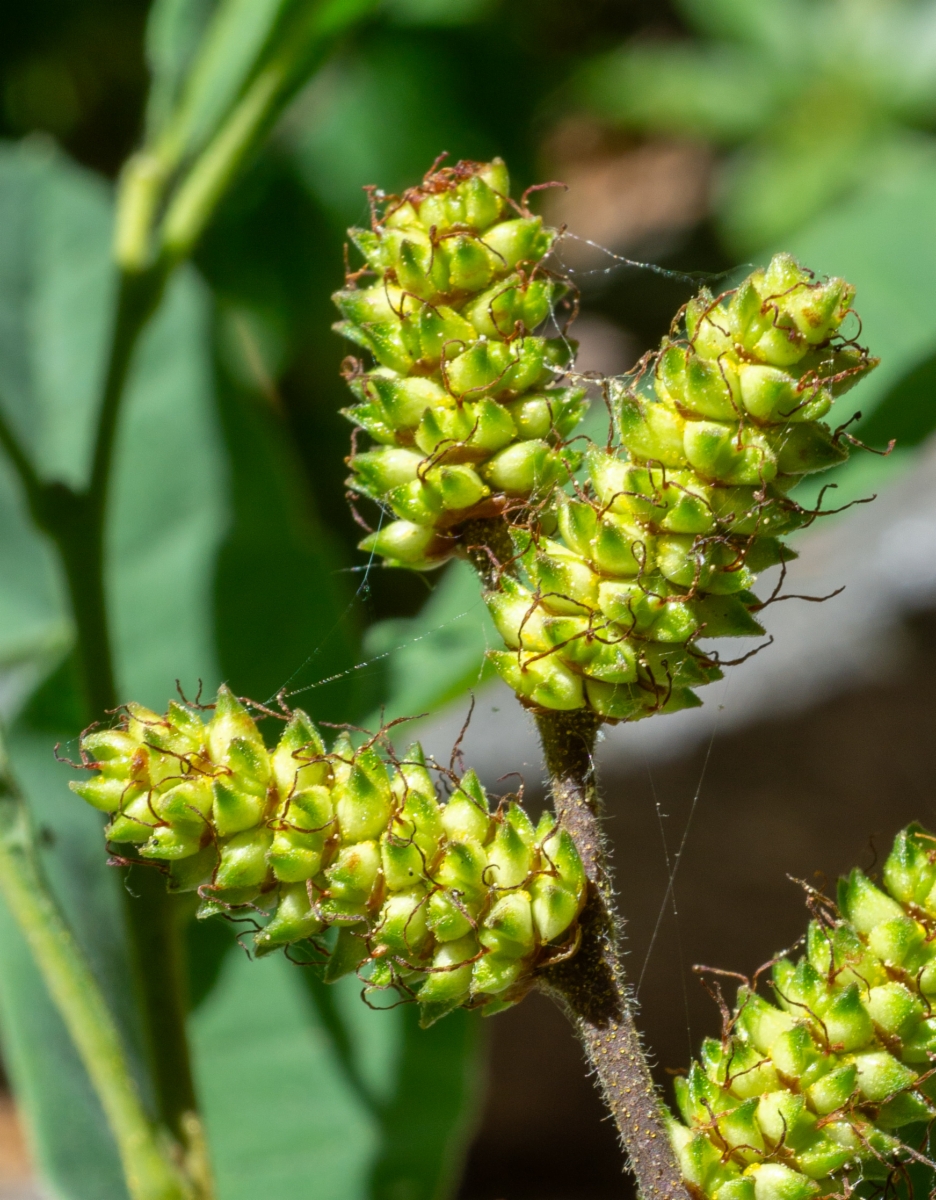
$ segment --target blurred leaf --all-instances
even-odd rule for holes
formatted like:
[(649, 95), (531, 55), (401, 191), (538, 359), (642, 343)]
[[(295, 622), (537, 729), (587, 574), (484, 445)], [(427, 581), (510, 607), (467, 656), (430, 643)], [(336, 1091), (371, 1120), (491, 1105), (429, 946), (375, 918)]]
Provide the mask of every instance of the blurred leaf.
[(815, 112), (813, 103), (788, 109), (776, 126), (741, 149), (724, 164), (717, 188), (720, 229), (728, 245), (741, 253), (791, 235), (874, 173), (897, 169), (904, 149), (903, 138), (888, 129), (877, 129), (861, 105), (851, 105), (847, 96), (830, 98), (830, 116), (821, 135), (815, 132)]
[[(873, 174), (860, 193), (840, 203), (784, 244), (799, 260), (820, 273), (840, 275), (857, 286), (855, 305), (861, 319), (860, 341), (881, 358), (881, 365), (854, 391), (838, 401), (830, 419), (833, 425), (846, 421), (856, 410), (864, 414), (864, 420), (851, 428), (861, 439), (869, 427), (872, 443), (881, 444), (902, 431), (906, 445), (919, 441), (932, 424), (932, 398), (921, 386), (900, 386), (911, 371), (931, 355), (936, 341), (936, 310), (932, 303), (933, 280), (936, 276), (936, 151), (920, 150), (897, 168)], [(840, 485), (840, 491), (827, 498), (827, 507), (872, 491), (903, 466), (897, 455), (885, 460), (855, 451), (846, 467), (805, 483), (796, 493), (799, 502), (811, 503), (820, 486), (832, 480)], [(888, 433), (890, 416), (900, 406), (899, 427)], [(891, 394), (887, 410), (880, 407)]]
[(726, 44), (668, 43), (636, 45), (619, 49), (589, 65), (581, 76), (580, 90), (585, 100), (600, 116), (656, 132), (704, 137), (729, 144), (753, 134), (774, 112), (779, 99), (774, 76), (746, 51)]
[(493, 8), (494, 0), (387, 0), (384, 10), (390, 19), (403, 25), (454, 26), (471, 24), (484, 18)]
[(5, 458), (0, 455), (0, 563), (7, 567), (7, 576), (0, 585), (0, 710), (7, 721), (38, 680), (38, 672), (49, 668), (67, 649), (72, 635), (54, 555), (47, 542), (37, 537), (31, 525), (18, 481)]
[(415, 618), (386, 620), (370, 627), (365, 642), (365, 654), (370, 659), (386, 655), (389, 675), (385, 719), (433, 712), (492, 675), (484, 656), (488, 646), (500, 643), (483, 601), (477, 576), (467, 563), (456, 561), (448, 567), (436, 584), (436, 577), (429, 576), (436, 588)]
[(936, 7), (911, 0), (828, 0), (820, 4), (802, 0), (682, 0), (681, 9), (703, 37), (695, 41), (626, 45), (584, 71), (582, 94), (598, 115), (643, 131), (702, 137), (726, 144), (741, 143), (739, 153), (726, 161), (716, 196), (722, 231), (731, 249), (744, 256), (790, 233), (881, 170), (889, 170), (891, 157), (920, 138), (919, 127), (933, 124)]
[(0, 143), (0, 226), (5, 232), (0, 244), (0, 406), (42, 475), (79, 486), (85, 482), (90, 464), (92, 422), (103, 374), (114, 283), (108, 252), (110, 225), (106, 185), (91, 174), (68, 168), (50, 141), (37, 138), (17, 145)]
[(838, 403), (835, 419), (842, 419), (858, 406), (866, 416), (913, 364), (929, 353), (936, 338), (936, 307), (932, 304), (933, 280), (936, 276), (936, 150), (925, 146), (899, 163), (871, 175), (860, 193), (839, 204), (784, 243), (784, 247), (812, 269), (822, 273), (840, 275), (857, 287), (855, 307), (861, 318), (860, 341), (883, 361), (859, 389)]
[(874, 448), (883, 449), (891, 439), (896, 439), (897, 447), (901, 450), (912, 448), (924, 441), (936, 428), (936, 354), (931, 354), (911, 369), (884, 395), (870, 415), (861, 423), (861, 438)]
[(284, 133), (294, 151), (299, 169), (308, 187), (342, 223), (367, 220), (362, 184), (377, 183), (386, 190), (398, 190), (420, 179), (441, 150), (449, 150), (455, 159), (463, 157), (484, 158), (506, 150), (501, 141), (481, 132), (471, 106), (477, 79), (473, 70), (466, 79), (465, 47), (451, 46), (420, 31), (387, 31), (329, 64), (299, 99), (285, 124)]
[(387, 1084), (376, 1089), (360, 1057), (362, 1022), (385, 1021), (390, 1007), (370, 1016), (353, 987), (326, 985), (314, 970), (302, 973), (317, 1025), (327, 1030), (335, 1058), (341, 1065), (344, 1077), (375, 1119), (377, 1139), (367, 1194), (375, 1200), (443, 1200), (455, 1189), (477, 1113), (480, 1096), (480, 1014), (458, 1010), (427, 1030), (421, 1029), (416, 1004), (393, 1005), (397, 1047)]
[(193, 696), (201, 679), (209, 691), (219, 681), (213, 633), (212, 583), (219, 545), (229, 523), (226, 468), (213, 399), (210, 304), (205, 288), (189, 269), (176, 275), (162, 308), (144, 336), (132, 369), (118, 436), (108, 537), (109, 581), (119, 694), (163, 710), (179, 678), (187, 693)]
[(221, 410), (229, 453), (235, 522), (219, 556), (216, 579), (217, 636), (223, 671), (236, 691), (266, 702), (282, 687), (303, 693), (295, 700), (316, 719), (353, 720), (366, 709), (368, 680), (353, 669), (358, 659), (357, 625), (360, 618), (350, 581), (355, 577), (340, 573), (341, 559), (315, 514), (312, 500), (304, 487), (294, 454), (268, 399), (229, 384), (221, 388)]
[(416, 1005), (407, 1005), (400, 1012), (402, 1039), (392, 1092), (380, 1109), (380, 1142), (370, 1177), (369, 1196), (374, 1200), (444, 1200), (457, 1186), (470, 1136), (474, 1128), (480, 1097), (479, 1059), (480, 1015), (459, 1009), (425, 1031), (419, 1027)]
[[(377, 1122), (361, 1104), (335, 1056), (325, 1028), (311, 1016), (303, 991), (302, 969), (279, 955), (253, 962), (239, 952), (226, 959), (220, 983), (193, 1017), (192, 1028), (209, 1137), (213, 1148), (221, 1200), (252, 1200), (268, 1196), (283, 1200), (356, 1200), (366, 1193), (368, 1165), (378, 1144)], [(371, 1012), (359, 1001), (360, 984), (352, 978), (337, 985), (342, 1005), (353, 1017), (360, 1008), (364, 1019), (354, 1033), (355, 1048), (364, 1072), (377, 1095), (391, 1087), (400, 1014)]]
[(696, 27), (710, 35), (748, 44), (776, 53), (783, 50), (795, 50), (803, 28), (810, 18), (809, 0), (760, 0), (753, 4), (748, 0), (679, 0), (679, 7)]

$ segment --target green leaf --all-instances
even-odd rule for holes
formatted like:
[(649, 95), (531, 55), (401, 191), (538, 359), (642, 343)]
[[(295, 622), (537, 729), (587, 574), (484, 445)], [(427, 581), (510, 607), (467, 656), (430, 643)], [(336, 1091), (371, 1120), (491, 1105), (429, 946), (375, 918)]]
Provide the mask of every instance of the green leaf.
[(860, 424), (861, 439), (876, 449), (884, 449), (893, 438), (899, 450), (910, 449), (919, 445), (936, 429), (936, 354), (932, 354), (911, 368), (881, 399), (868, 418)]
[(67, 168), (51, 142), (37, 141), (18, 145), (0, 144), (0, 223), (5, 232), (0, 249), (0, 406), (41, 474), (79, 487), (85, 483), (90, 465), (92, 422), (104, 370), (108, 328), (115, 282), (106, 247), (111, 233), (106, 184), (88, 173)]
[(2, 707), (7, 719), (18, 708), (19, 704), (38, 682), (40, 675), (65, 653), (71, 641), (71, 624), (66, 614), (57, 565), (50, 546), (37, 537), (31, 525), (18, 481), (7, 461), (0, 456), (0, 564), (15, 564), (15, 574), (0, 585), (0, 672), (4, 693)]
[(711, 36), (759, 47), (767, 51), (795, 50), (813, 14), (808, 0), (759, 0), (755, 5), (746, 0), (679, 0), (679, 5), (687, 18), (696, 29)]
[[(377, 1122), (361, 1104), (335, 1056), (325, 1029), (310, 1016), (302, 978), (304, 970), (280, 955), (253, 962), (240, 952), (227, 957), (220, 982), (192, 1019), (193, 1042), (200, 1067), (199, 1078), (220, 1193), (224, 1200), (255, 1200), (260, 1196), (275, 1196), (279, 1200), (306, 1200), (312, 1191), (319, 1200), (355, 1200), (366, 1192), (367, 1168), (378, 1143)], [(355, 1050), (376, 1092), (390, 1088), (399, 1015), (371, 1012), (358, 1000), (359, 984), (352, 980), (339, 984), (344, 1008), (354, 1015), (360, 1009), (368, 1018), (355, 1033)]]
[(427, 1030), (420, 1028), (415, 1004), (401, 1010), (402, 1037), (393, 1090), (380, 1108), (380, 1144), (371, 1170), (369, 1194), (374, 1200), (442, 1200), (456, 1189), (480, 1102), (480, 1015), (458, 1009)]
[(675, 43), (624, 47), (588, 66), (581, 78), (580, 91), (585, 101), (598, 115), (649, 131), (701, 136), (730, 144), (755, 132), (775, 111), (781, 95), (780, 81), (767, 65), (744, 49), (724, 44)]
[(219, 557), (216, 578), (216, 615), (218, 644), (224, 674), (236, 691), (266, 702), (283, 686), (314, 717), (337, 722), (356, 719), (376, 699), (371, 678), (353, 670), (358, 659), (360, 611), (339, 553), (316, 515), (284, 428), (266, 399), (227, 382), (220, 390), (221, 410), (229, 456), (235, 522)]
[[(860, 341), (881, 358), (881, 364), (860, 386), (837, 402), (830, 419), (833, 425), (847, 420), (858, 410), (865, 420), (849, 428), (863, 439), (867, 427), (872, 444), (879, 446), (909, 430), (909, 444), (919, 441), (929, 427), (932, 397), (917, 381), (904, 389), (903, 381), (931, 355), (936, 341), (936, 311), (932, 304), (932, 282), (936, 268), (936, 152), (925, 147), (905, 156), (900, 167), (874, 177), (857, 194), (833, 207), (786, 242), (784, 247), (817, 272), (842, 276), (857, 286), (855, 306), (861, 318)], [(845, 467), (813, 479), (796, 491), (796, 499), (810, 505), (822, 485), (834, 481), (840, 489), (826, 499), (829, 507), (873, 492), (906, 464), (902, 456), (875, 458), (856, 450)], [(881, 406), (887, 401), (891, 414), (901, 405), (899, 423), (890, 433), (890, 415)]]
[(493, 6), (492, 0), (389, 0), (385, 5), (385, 11), (391, 20), (402, 25), (441, 27), (455, 27), (473, 24), (481, 20), (489, 14)]
[(817, 272), (842, 276), (857, 287), (855, 306), (861, 318), (861, 342), (882, 358), (881, 364), (857, 390), (838, 402), (834, 419), (845, 419), (857, 407), (867, 416), (908, 369), (930, 352), (936, 339), (936, 310), (932, 303), (932, 290), (936, 269), (936, 151), (925, 145), (889, 171), (875, 174), (859, 193), (833, 207), (786, 241), (784, 247)]
[[(179, 674), (188, 687), (201, 675), (211, 687), (217, 677), (210, 631), (211, 575), (226, 516), (223, 473), (212, 409), (207, 307), (204, 292), (191, 272), (179, 275), (138, 350), (119, 431), (108, 547), (119, 682), (123, 694), (163, 705)], [(110, 213), (106, 186), (41, 144), (0, 147), (0, 193), (14, 236), (0, 241), (0, 377), (6, 414), (47, 475), (79, 483), (86, 477), (90, 434), (106, 347), (114, 291), (110, 258)], [(52, 746), (58, 738), (76, 756), (76, 720), (68, 660), (28, 705), (11, 739), (12, 761), (44, 835), (46, 868), (59, 898), (134, 1048), (137, 1041), (124, 938), (118, 874), (106, 866), (99, 814), (77, 802), (65, 785), (70, 771), (54, 761)], [(0, 922), (0, 1013), (5, 1051), (37, 1150), (40, 1169), (58, 1193), (75, 1200), (122, 1200), (125, 1194), (112, 1142), (84, 1070), (9, 917)], [(31, 531), (5, 461), (0, 500), (16, 519), (0, 543), (0, 612), (23, 613), (34, 600), (47, 628), (64, 625), (62, 594), (44, 541)]]
[(433, 593), (415, 618), (386, 620), (369, 628), (365, 644), (365, 654), (369, 660), (386, 658), (388, 672), (388, 692), (385, 704), (385, 719), (431, 713), (480, 683), (492, 673), (485, 660), (486, 648), (500, 643), (483, 601), (477, 576), (469, 564), (459, 561), (450, 565), (438, 580)]

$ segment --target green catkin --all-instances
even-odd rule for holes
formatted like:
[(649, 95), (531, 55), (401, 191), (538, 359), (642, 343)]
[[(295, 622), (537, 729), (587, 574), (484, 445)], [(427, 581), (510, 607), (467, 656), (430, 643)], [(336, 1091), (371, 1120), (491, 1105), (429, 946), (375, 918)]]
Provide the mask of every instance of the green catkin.
[(327, 980), (358, 970), (373, 990), (393, 987), (420, 1003), (424, 1025), (463, 1005), (497, 1011), (521, 999), (542, 967), (574, 950), (587, 880), (570, 836), (546, 813), (535, 829), (522, 807), (511, 801), (490, 812), (487, 794), (472, 771), (449, 780), (454, 790), (443, 800), (417, 743), (389, 765), (370, 745), (355, 749), (344, 733), (328, 751), (308, 716), (296, 709), (275, 748), (269, 752), (249, 710), (223, 686), (206, 725), (194, 707), (173, 702), (164, 716), (130, 703), (118, 728), (89, 732), (81, 741), (83, 761), (96, 774), (69, 786), (91, 805), (110, 814), (108, 841), (134, 845), (139, 858), (163, 865), (171, 891), (199, 893), (201, 917), (237, 911), (263, 923), (253, 942), (258, 955), (307, 940), (328, 954)]
[(936, 996), (936, 839), (913, 824), (898, 835), (877, 887), (860, 869), (839, 882), (838, 909), (826, 902), (813, 906), (818, 918), (809, 924), (805, 956), (795, 963), (785, 957), (772, 965), (773, 1004), (746, 986), (739, 990), (737, 1007), (720, 1040), (708, 1039), (686, 1077), (677, 1080), (676, 1093), (682, 1121), (670, 1121), (670, 1135), (686, 1180), (695, 1194), (716, 1200), (804, 1200), (822, 1194), (848, 1195), (862, 1180), (879, 1188), (924, 1139), (924, 1126), (936, 1117), (936, 1079), (931, 1075), (936, 1052), (936, 1021), (931, 1004)]
[(347, 286), (333, 297), (344, 318), (335, 329), (370, 353), (377, 365), (370, 370), (354, 358), (345, 361), (345, 376), (358, 402), (344, 413), (377, 444), (351, 455), (349, 487), (355, 494), (371, 498), (397, 517), (362, 542), (362, 548), (382, 556), (388, 564), (423, 569), (439, 565), (458, 551), (464, 522), (514, 512), (547, 495), (557, 481), (565, 482), (578, 459), (562, 445), (586, 410), (585, 389), (560, 385), (574, 349), (565, 336), (541, 337), (535, 331), (549, 320), (567, 287), (541, 264), (558, 234), (509, 198), (509, 178), (504, 162), (466, 163), (429, 172), (421, 184), (398, 197), (374, 193), (373, 228), (348, 231), (366, 261), (366, 269), (349, 274)]
[(822, 421), (834, 400), (877, 364), (838, 331), (851, 310), (854, 289), (840, 279), (817, 280), (788, 255), (780, 253), (731, 292), (715, 299), (705, 290), (680, 313), (668, 338), (631, 375), (607, 382), (619, 445), (587, 451), (588, 480), (571, 494), (561, 493), (534, 529), (514, 533), (520, 569), (486, 597), (494, 620), (509, 649), (490, 655), (500, 674), (529, 706), (543, 710), (589, 709), (608, 720), (629, 720), (700, 704), (692, 689), (722, 676), (716, 659), (697, 648), (696, 639), (760, 634), (757, 596), (750, 590), (759, 571), (796, 556), (780, 539), (813, 518), (787, 494), (804, 475), (834, 466), (847, 459), (848, 441)]

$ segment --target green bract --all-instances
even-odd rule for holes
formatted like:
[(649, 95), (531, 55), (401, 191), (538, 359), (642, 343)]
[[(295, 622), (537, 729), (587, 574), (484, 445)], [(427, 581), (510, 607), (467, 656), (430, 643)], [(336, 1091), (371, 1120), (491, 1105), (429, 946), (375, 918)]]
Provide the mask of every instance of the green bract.
[(369, 352), (377, 364), (369, 369), (355, 359), (346, 360), (346, 377), (358, 402), (345, 413), (378, 444), (350, 457), (352, 491), (376, 501), (398, 518), (364, 540), (361, 547), (383, 556), (389, 564), (421, 568), (438, 565), (456, 552), (464, 523), (473, 518), (499, 516), (547, 494), (557, 481), (567, 479), (570, 456), (561, 446), (586, 410), (585, 389), (558, 385), (574, 351), (565, 336), (545, 337), (536, 332), (552, 315), (567, 286), (541, 266), (557, 235), (509, 199), (509, 179), (503, 161), (465, 163), (428, 173), (422, 184), (397, 197), (376, 196), (372, 228), (348, 231), (367, 263), (334, 298), (345, 319), (334, 328)]
[(264, 923), (253, 941), (258, 954), (310, 939), (327, 958), (327, 980), (359, 969), (373, 988), (394, 987), (419, 1001), (426, 1025), (462, 1004), (498, 1010), (523, 997), (539, 969), (577, 947), (577, 919), (585, 897), (586, 877), (571, 838), (547, 812), (535, 828), (518, 803), (502, 803), (493, 814), (476, 773), (442, 773), (452, 792), (442, 800), (418, 743), (400, 760), (383, 760), (369, 743), (356, 750), (344, 733), (328, 751), (307, 715), (294, 711), (276, 747), (270, 752), (247, 708), (222, 686), (207, 725), (194, 707), (173, 702), (164, 717), (133, 703), (118, 728), (90, 732), (81, 740), (84, 764), (98, 773), (70, 787), (92, 805), (110, 814), (108, 841), (134, 844), (139, 858), (165, 864), (170, 891), (198, 891), (201, 917), (239, 909)]
[(619, 446), (587, 452), (588, 481), (571, 496), (561, 493), (535, 528), (514, 534), (518, 557), (517, 578), (506, 577), (486, 601), (509, 650), (491, 655), (499, 672), (526, 703), (536, 708), (566, 710), (587, 707), (604, 719), (625, 720), (699, 704), (692, 689), (721, 676), (717, 661), (697, 648), (696, 639), (759, 634), (758, 599), (750, 590), (759, 571), (796, 556), (779, 539), (812, 518), (787, 493), (804, 475), (836, 465), (847, 457), (848, 443), (821, 421), (833, 401), (877, 363), (837, 331), (850, 311), (853, 289), (840, 279), (816, 280), (788, 255), (779, 254), (734, 290), (715, 299), (705, 290), (686, 307), (660, 348), (628, 376), (608, 381)]
[(883, 891), (857, 870), (839, 883), (838, 912), (830, 903), (818, 905), (807, 936), (807, 954), (796, 963), (784, 958), (773, 964), (773, 1004), (747, 987), (740, 988), (737, 1006), (721, 1040), (708, 1039), (687, 1077), (676, 1082), (677, 1101), (684, 1123), (673, 1121), (669, 1130), (686, 1179), (696, 1193), (718, 1200), (804, 1200), (818, 1194), (847, 1194), (860, 1180), (885, 1181), (910, 1153), (896, 1132), (903, 1127), (928, 1123), (936, 1116), (936, 1082), (931, 1074), (936, 1048), (936, 1020), (931, 1006), (936, 990), (936, 840), (914, 824), (899, 834), (883, 869)]

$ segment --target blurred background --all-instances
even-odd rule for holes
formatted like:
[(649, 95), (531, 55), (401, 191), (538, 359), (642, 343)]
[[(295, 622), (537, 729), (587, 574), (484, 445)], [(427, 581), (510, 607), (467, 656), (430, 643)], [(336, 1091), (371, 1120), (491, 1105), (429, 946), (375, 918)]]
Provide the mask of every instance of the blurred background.
[[(192, 488), (184, 456), (163, 484), (169, 500), (210, 525), (184, 578), (198, 578), (201, 624), (183, 651), (147, 663), (153, 705), (163, 707), (177, 675), (264, 699), (286, 682), (315, 717), (337, 722), (433, 711), (422, 734), (444, 758), (476, 693), (478, 704), (465, 752), (489, 783), (520, 769), (534, 806), (542, 803), (541, 766), (527, 718), (482, 668), (489, 631), (473, 578), (457, 564), (432, 577), (363, 568), (342, 486), (349, 433), (329, 296), (342, 280), (344, 228), (367, 220), (362, 184), (398, 190), (416, 181), (443, 150), (455, 158), (506, 157), (518, 188), (553, 179), (569, 186), (540, 194), (545, 217), (569, 230), (558, 256), (582, 292), (580, 369), (619, 374), (656, 342), (704, 277), (728, 288), (734, 270), (787, 248), (816, 270), (843, 275), (857, 285), (864, 340), (884, 363), (840, 419), (862, 408), (854, 433), (877, 450), (898, 439), (889, 458), (860, 453), (837, 475), (834, 506), (879, 495), (803, 532), (786, 590), (820, 597), (846, 583), (845, 593), (821, 606), (793, 600), (769, 610), (773, 646), (709, 689), (704, 710), (607, 733), (601, 755), (618, 884), (643, 1027), (664, 1087), (719, 1019), (690, 969), (699, 962), (749, 973), (806, 928), (801, 891), (787, 876), (823, 883), (857, 862), (872, 872), (896, 830), (912, 817), (933, 825), (936, 754), (936, 454), (927, 441), (936, 424), (936, 2), (913, 0), (386, 0), (378, 15), (337, 51), (292, 105), (224, 202), (195, 258), (203, 358), (172, 386), (202, 388), (205, 488)], [(36, 163), (67, 154), (92, 192), (114, 177), (140, 139), (147, 89), (146, 0), (36, 0), (0, 6), (0, 135)], [(620, 1196), (627, 1188), (615, 1139), (562, 1015), (537, 996), (485, 1026), (484, 1084), (459, 1194), (466, 1200)], [(0, 537), (0, 704), (38, 756), (68, 726), (69, 632), (49, 573), (11, 523)], [(215, 981), (241, 987), (226, 933), (193, 933), (193, 984), (204, 1045), (225, 1046), (224, 1015), (211, 1009)], [(0, 1100), (0, 1199), (39, 1195), (12, 1103)], [(284, 1200), (314, 1194), (307, 1180), (282, 1177), (276, 1194)], [(18, 281), (0, 270), (0, 325)], [(6, 1058), (16, 1057), (18, 1028), (3, 1027)], [(158, 352), (171, 358), (181, 343), (168, 331)], [(285, 1016), (276, 1053), (292, 1054)], [(241, 1197), (233, 1169), (221, 1197)], [(131, 559), (138, 532), (123, 532)], [(18, 235), (7, 219), (0, 240)]]

